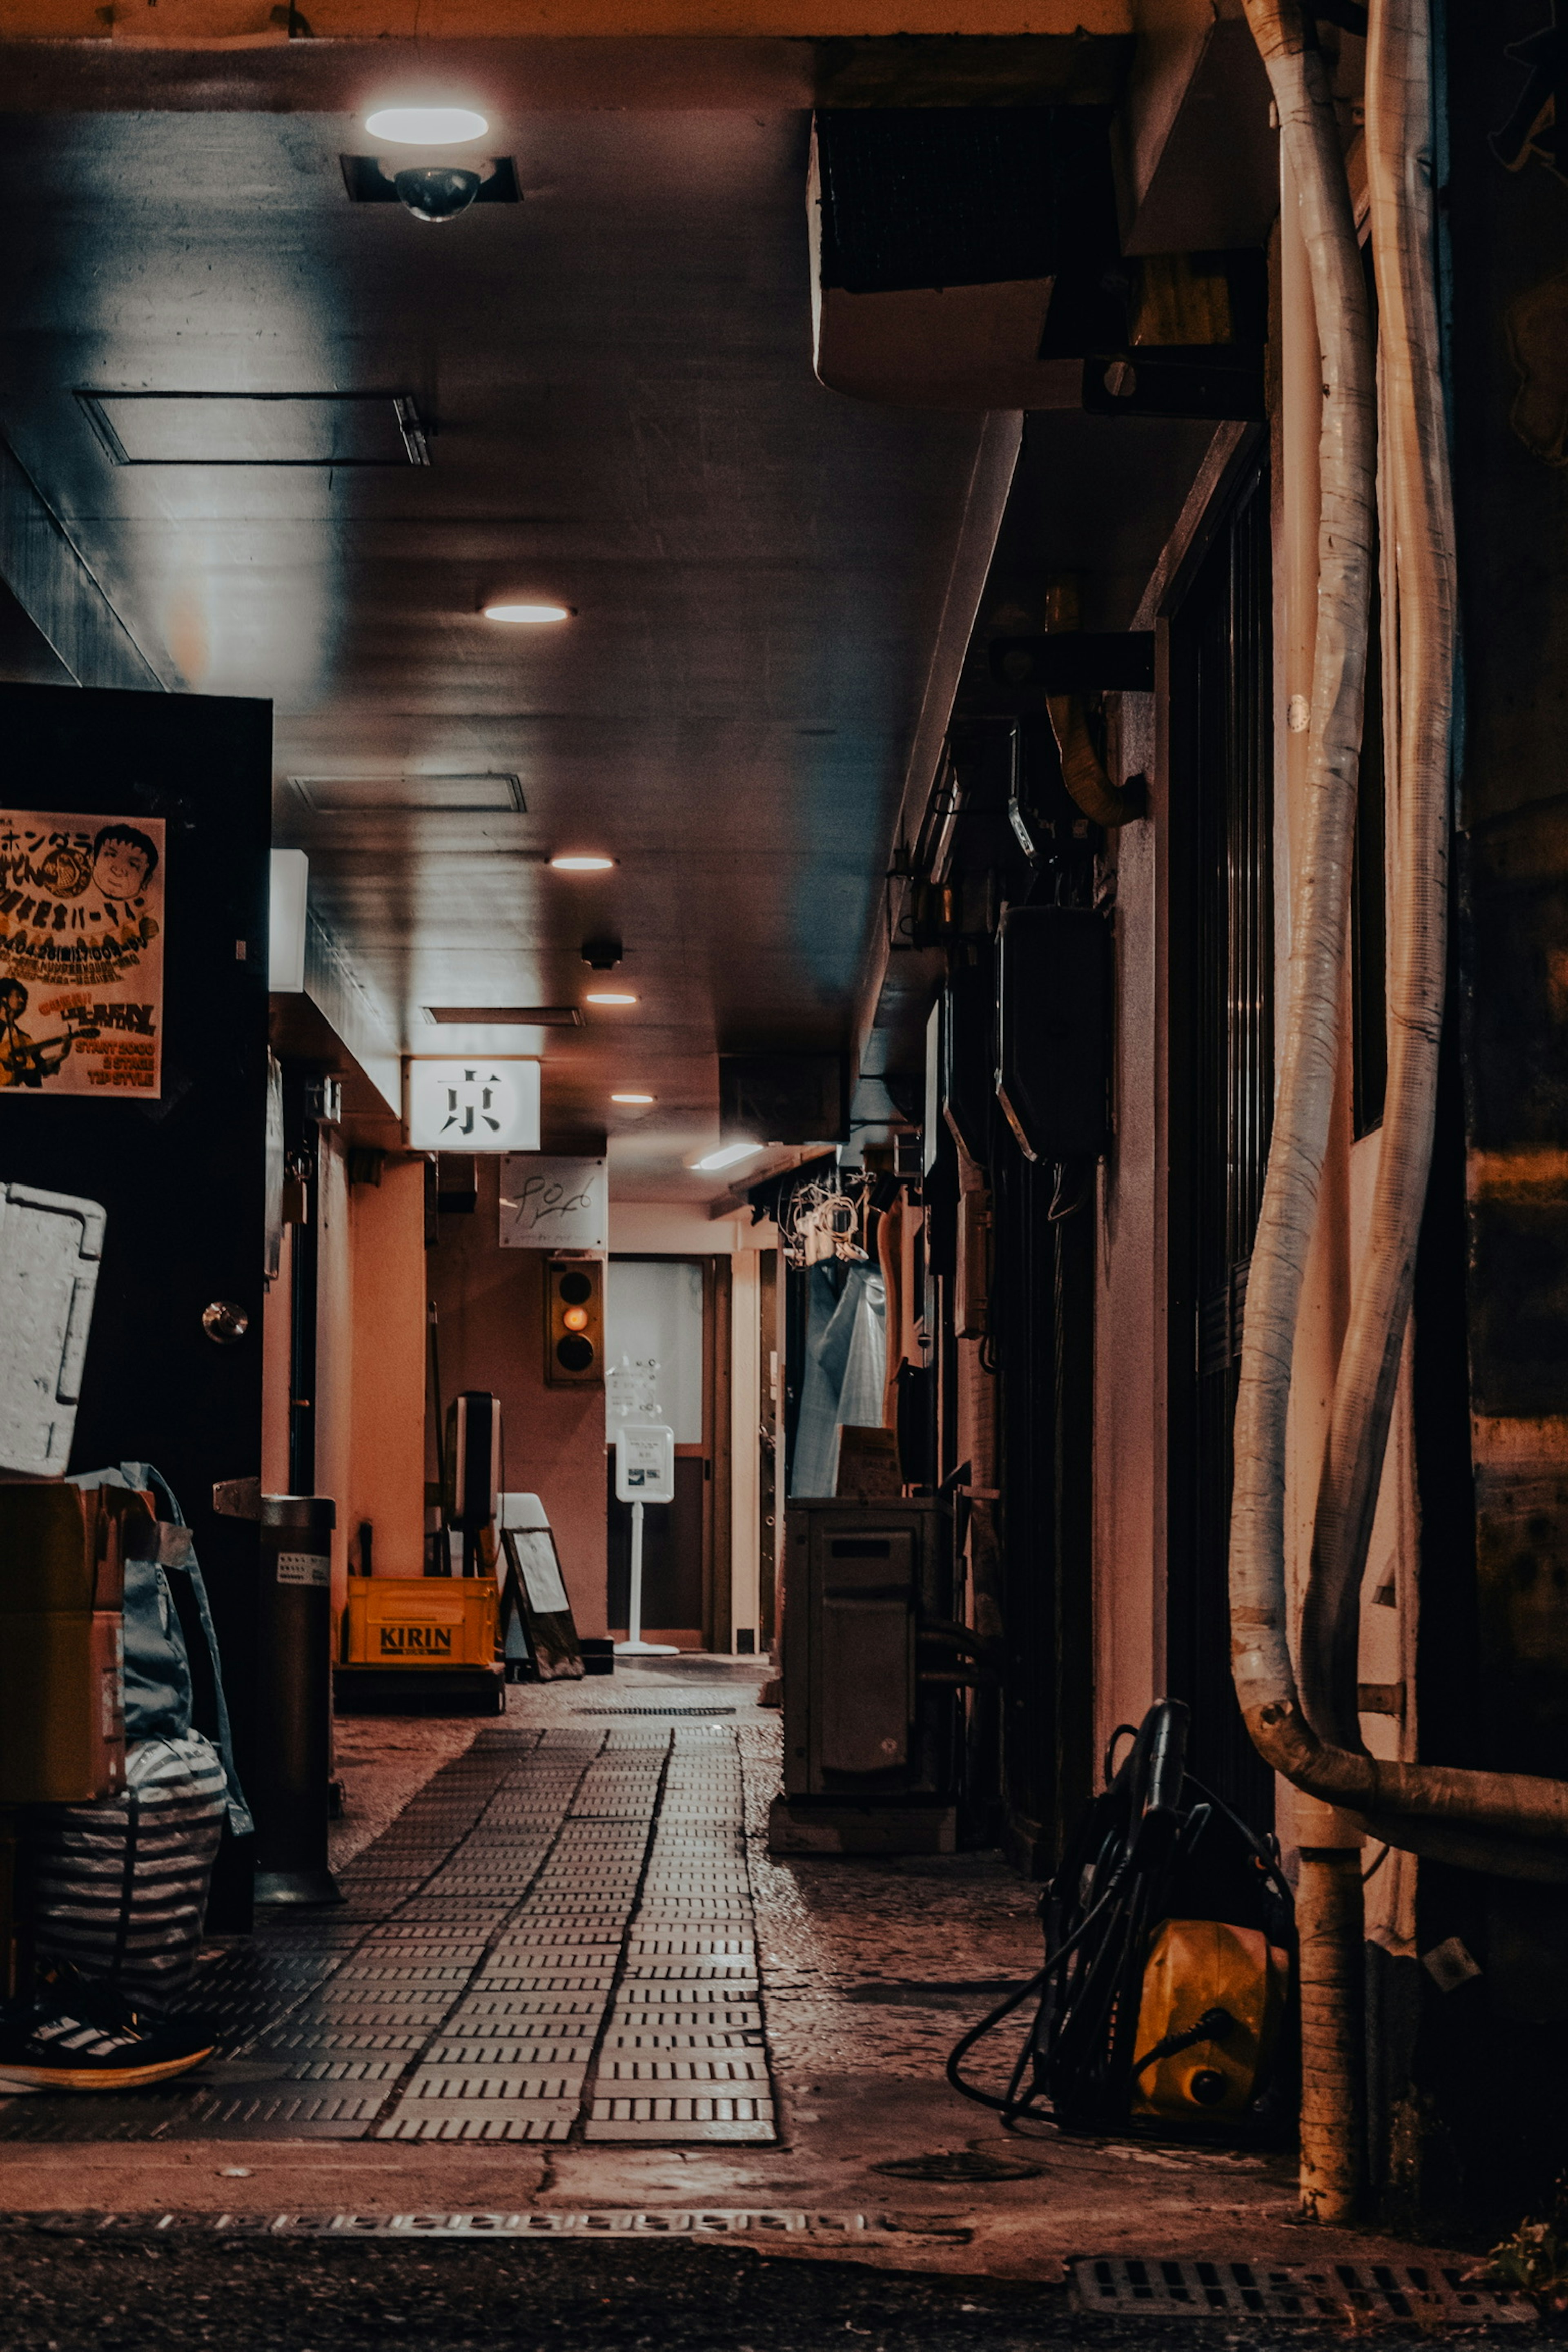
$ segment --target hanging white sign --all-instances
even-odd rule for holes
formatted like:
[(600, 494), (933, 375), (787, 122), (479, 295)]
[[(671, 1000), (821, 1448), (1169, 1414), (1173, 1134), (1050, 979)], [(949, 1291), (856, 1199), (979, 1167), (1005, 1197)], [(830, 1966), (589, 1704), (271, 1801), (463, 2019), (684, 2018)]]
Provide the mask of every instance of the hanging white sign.
[(504, 1247), (552, 1250), (567, 1249), (605, 1250), (608, 1244), (608, 1190), (606, 1160), (509, 1155), (501, 1166), (500, 1194), (500, 1244)]
[(498, 1153), (537, 1150), (540, 1139), (541, 1067), (538, 1060), (467, 1057), (455, 1060), (412, 1058), (405, 1063), (406, 1133), (410, 1149), (450, 1152)]

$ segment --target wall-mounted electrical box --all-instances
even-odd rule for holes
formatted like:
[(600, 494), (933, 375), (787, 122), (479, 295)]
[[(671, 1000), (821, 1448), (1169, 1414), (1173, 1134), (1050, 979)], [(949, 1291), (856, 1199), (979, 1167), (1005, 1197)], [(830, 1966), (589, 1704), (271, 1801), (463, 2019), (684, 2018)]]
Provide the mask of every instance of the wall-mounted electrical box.
[(931, 1499), (792, 1500), (786, 1517), (788, 1603), (784, 1620), (784, 1795), (773, 1806), (769, 1842), (775, 1852), (952, 1852), (956, 1822), (957, 1686), (950, 1651), (936, 1663), (921, 1627), (947, 1626), (952, 1610), (952, 1521), (947, 1505)]
[(1005, 909), (997, 941), (997, 1097), (1023, 1150), (1029, 1159), (1048, 1162), (1103, 1154), (1109, 1141), (1110, 934), (1105, 919), (1093, 908), (1033, 906)]

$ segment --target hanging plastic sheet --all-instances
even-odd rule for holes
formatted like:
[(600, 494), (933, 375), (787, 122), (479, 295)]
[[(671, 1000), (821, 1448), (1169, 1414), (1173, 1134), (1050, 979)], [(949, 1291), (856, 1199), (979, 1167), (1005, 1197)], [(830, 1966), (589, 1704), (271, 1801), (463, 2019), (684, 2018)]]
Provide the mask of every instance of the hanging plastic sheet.
[(836, 1491), (840, 1429), (845, 1425), (881, 1425), (887, 1359), (885, 1285), (879, 1270), (868, 1263), (852, 1264), (833, 1257), (809, 1267), (805, 1365), (790, 1488), (793, 1497), (832, 1496)]

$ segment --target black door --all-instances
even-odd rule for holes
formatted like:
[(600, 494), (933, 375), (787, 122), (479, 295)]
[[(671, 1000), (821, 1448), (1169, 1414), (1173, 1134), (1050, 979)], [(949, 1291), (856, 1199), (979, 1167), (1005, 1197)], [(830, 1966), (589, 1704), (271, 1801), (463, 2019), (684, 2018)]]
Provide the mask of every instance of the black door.
[(1270, 1133), (1273, 1067), (1271, 575), (1268, 477), (1260, 469), (1245, 481), (1173, 623), (1171, 648), (1173, 755), (1171, 1337), (1169, 1448), (1168, 1686), (1193, 1708), (1193, 1769), (1260, 1827), (1272, 1821), (1272, 1780), (1251, 1745), (1236, 1702), (1229, 1667), (1228, 1528), (1241, 1318)]
[(70, 1467), (75, 1471), (127, 1459), (150, 1460), (170, 1482), (194, 1530), (223, 1646), (242, 1779), (255, 1731), (246, 1675), (254, 1647), (255, 1528), (211, 1511), (213, 1483), (258, 1474), (260, 1457), (268, 1044), (268, 897), (270, 815), (270, 706), (258, 701), (3, 685), (0, 711), (6, 757), (0, 807), (4, 872), (0, 891), (0, 1178), (98, 1201), (107, 1211), (106, 1236)]

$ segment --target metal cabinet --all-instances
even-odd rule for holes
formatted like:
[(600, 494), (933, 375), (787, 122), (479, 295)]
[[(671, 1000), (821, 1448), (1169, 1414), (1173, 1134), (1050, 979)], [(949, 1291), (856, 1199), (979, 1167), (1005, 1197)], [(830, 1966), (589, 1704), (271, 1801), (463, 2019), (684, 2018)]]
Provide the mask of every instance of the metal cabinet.
[(783, 1643), (785, 1796), (775, 1805), (771, 1833), (775, 1851), (951, 1851), (956, 1795), (957, 1691), (950, 1659), (921, 1647), (921, 1626), (950, 1620), (952, 1608), (952, 1518), (947, 1505), (931, 1500), (821, 1500), (792, 1501), (787, 1509)]

